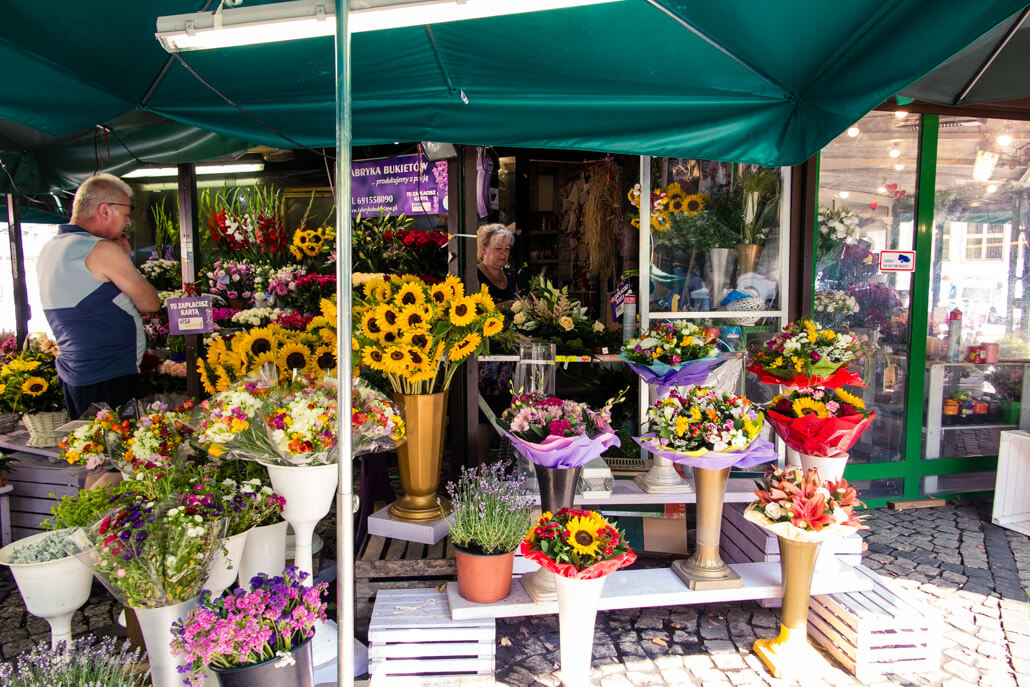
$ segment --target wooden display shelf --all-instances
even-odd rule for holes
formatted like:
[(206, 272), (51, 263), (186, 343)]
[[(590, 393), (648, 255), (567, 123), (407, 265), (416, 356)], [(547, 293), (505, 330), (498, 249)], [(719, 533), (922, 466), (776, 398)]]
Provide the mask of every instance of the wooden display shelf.
[[(617, 571), (607, 577), (599, 604), (599, 610), (707, 604), (779, 598), (783, 596), (780, 563), (746, 563), (729, 566), (743, 579), (743, 586), (738, 588), (710, 590), (691, 590), (668, 568)], [(558, 602), (534, 603), (518, 581), (513, 579), (512, 590), (508, 597), (492, 604), (478, 604), (467, 601), (457, 593), (457, 582), (448, 582), (446, 590), (453, 618), (459, 620), (553, 614), (558, 612)], [(836, 567), (814, 572), (810, 593), (822, 595), (854, 591), (866, 591), (873, 587), (872, 579), (850, 566), (841, 564)]]

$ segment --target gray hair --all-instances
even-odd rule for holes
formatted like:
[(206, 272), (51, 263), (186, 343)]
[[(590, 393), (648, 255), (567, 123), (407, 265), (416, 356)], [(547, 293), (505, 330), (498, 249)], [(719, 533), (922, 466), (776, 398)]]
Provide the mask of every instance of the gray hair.
[(124, 181), (113, 175), (105, 173), (93, 176), (86, 180), (78, 189), (74, 197), (72, 214), (83, 219), (93, 217), (97, 212), (101, 204), (107, 202), (117, 202), (121, 193), (131, 198), (133, 194), (132, 188)]
[(514, 241), (514, 233), (503, 224), (499, 223), (491, 223), (479, 227), (477, 233), (477, 254), (480, 261), (483, 257), (485, 248), (498, 240), (508, 243), (510, 246)]

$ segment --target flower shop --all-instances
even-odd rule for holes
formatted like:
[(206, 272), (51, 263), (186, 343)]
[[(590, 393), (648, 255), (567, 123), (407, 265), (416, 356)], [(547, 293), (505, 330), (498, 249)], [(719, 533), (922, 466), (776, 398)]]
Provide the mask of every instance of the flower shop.
[[(342, 3), (313, 10), (339, 33), (335, 81), (325, 38), (226, 48), (248, 66), (229, 70), (214, 51), (175, 48), (178, 3), (126, 10), (126, 46), (139, 61), (123, 78), (146, 96), (68, 78), (95, 107), (61, 118), (33, 97), (35, 119), (1, 118), (48, 135), (86, 133), (57, 161), (4, 151), (17, 330), (0, 347), (1, 468), (12, 476), (0, 499), (11, 533), (0, 552), (29, 613), (48, 622), (52, 640), (0, 669), (6, 684), (27, 684), (53, 664), (92, 684), (346, 685), (368, 672), (373, 684), (493, 678), (496, 618), (558, 614), (562, 683), (590, 685), (592, 637), (598, 611), (750, 600), (782, 604), (779, 634), (751, 647), (774, 678), (797, 676), (815, 649), (846, 651), (847, 639), (823, 627), (809, 634), (810, 596), (868, 592), (875, 584), (860, 563), (863, 504), (965, 491), (948, 483), (994, 467), (982, 460), (947, 455), (974, 433), (1030, 425), (1017, 399), (1022, 388), (1020, 251), (1025, 211), (978, 204), (956, 188), (945, 221), (934, 223), (936, 145), (961, 144), (943, 117), (880, 104), (1018, 8), (935, 7), (918, 29), (900, 20), (883, 29), (823, 7), (797, 27), (763, 14), (733, 18), (716, 8), (688, 12), (625, 0), (557, 10), (348, 30), (369, 16)], [(133, 261), (160, 293), (162, 309), (144, 319), (146, 398), (72, 418), (64, 413), (53, 338), (32, 333), (21, 225), (32, 209), (66, 213), (69, 197), (44, 200), (102, 168), (133, 182)], [(846, 48), (813, 47), (804, 57), (811, 71), (745, 59), (752, 41), (711, 32), (720, 25), (750, 26), (763, 37), (770, 22), (785, 29), (761, 53), (798, 48), (817, 30)], [(506, 227), (515, 298), (497, 299), (477, 274), (477, 229), (486, 223)], [(94, 579), (117, 604), (129, 645), (73, 637), (72, 618), (94, 592)], [(436, 554), (446, 580), (417, 587), (381, 585), (363, 606), (355, 561), (414, 571)], [(1010, 263), (1009, 281), (985, 294), (945, 283), (959, 257)], [(869, 70), (867, 50), (844, 39), (856, 32), (903, 59), (844, 98), (824, 80)], [(653, 75), (690, 56), (698, 81), (671, 94), (663, 76), (648, 115), (626, 104)], [(186, 37), (224, 28), (277, 3), (239, 8), (227, 4), (187, 19)], [(973, 158), (1015, 159), (1020, 125), (982, 123), (1004, 150)], [(850, 163), (884, 140), (890, 173), (876, 189), (865, 188), (884, 171)], [(597, 39), (633, 36), (640, 60), (608, 59)], [(503, 45), (531, 64), (550, 65), (555, 41), (565, 44), (563, 69), (513, 70)], [(254, 170), (202, 182), (201, 163), (257, 163)], [(96, 27), (73, 3), (59, 2), (65, 32), (73, 18)], [(930, 29), (942, 40), (913, 56), (912, 41)], [(387, 33), (411, 53), (381, 58)], [(1014, 204), (1013, 171), (994, 188)], [(494, 408), (480, 395), (486, 383), (504, 401)], [(46, 32), (28, 12), (17, 23)], [(909, 371), (927, 364), (930, 383)], [(700, 115), (683, 122), (685, 101)]]

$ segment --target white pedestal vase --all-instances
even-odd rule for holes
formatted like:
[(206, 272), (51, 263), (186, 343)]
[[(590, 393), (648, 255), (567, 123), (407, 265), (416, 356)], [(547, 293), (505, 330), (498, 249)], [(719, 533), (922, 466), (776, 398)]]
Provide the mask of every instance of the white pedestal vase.
[(14, 551), (23, 546), (34, 544), (47, 537), (55, 536), (54, 532), (44, 532), (16, 541), (0, 550), (0, 563), (10, 567), (28, 612), (32, 615), (46, 619), (51, 628), (51, 644), (54, 648), (58, 642), (72, 640), (71, 623), (75, 611), (85, 604), (90, 595), (93, 577), (92, 571), (73, 555), (47, 562), (19, 564), (10, 562)]
[(171, 651), (171, 625), (178, 620), (185, 617), (200, 604), (198, 596), (184, 602), (174, 605), (155, 608), (133, 608), (146, 646), (151, 674), (152, 687), (181, 687), (184, 678), (177, 668), (185, 665), (185, 658), (176, 658)]
[[(330, 511), (338, 483), (338, 466), (334, 464), (313, 466), (285, 466), (266, 464), (274, 492), (287, 499), (282, 515), (294, 531), (294, 565), (312, 576), (309, 581), (313, 584), (312, 539), (315, 525)], [(316, 626), (316, 633), (312, 640), (312, 654), (316, 672), (322, 666), (337, 659), (337, 626), (332, 621)], [(366, 648), (355, 639), (355, 676), (367, 672), (367, 660), (363, 666), (357, 657), (367, 654)]]
[(681, 478), (675, 467), (674, 463), (668, 459), (660, 456), (653, 456), (652, 468), (646, 474), (636, 476), (633, 481), (644, 491), (648, 493), (682, 493), (687, 494), (693, 492), (693, 487), (690, 482)]
[(213, 556), (208, 578), (203, 588), (212, 591), (212, 597), (219, 596), (236, 581), (240, 571), (240, 565), (249, 532), (247, 531), (221, 540)]
[(799, 465), (806, 471), (817, 467), (823, 480), (836, 481), (842, 479), (849, 455), (844, 453), (831, 457), (822, 457), (801, 453), (787, 446), (786, 453), (786, 463), (792, 465)]
[(253, 528), (248, 532), (239, 565), (239, 572), (238, 577), (240, 586), (250, 590), (250, 580), (259, 573), (263, 573), (273, 576), (280, 575), (285, 568), (286, 554), (286, 537), (288, 524), (285, 520), (275, 524)]
[(562, 684), (566, 687), (585, 687), (591, 684), (590, 679), (591, 661), (596, 615), (605, 580), (605, 576), (588, 580), (572, 579), (555, 574), (555, 581), (559, 608), (561, 676)]

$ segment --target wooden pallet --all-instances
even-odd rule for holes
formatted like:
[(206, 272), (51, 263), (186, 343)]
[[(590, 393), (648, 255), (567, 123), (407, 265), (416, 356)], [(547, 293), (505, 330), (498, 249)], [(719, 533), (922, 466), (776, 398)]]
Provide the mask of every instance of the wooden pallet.
[(77, 494), (85, 485), (87, 474), (85, 467), (69, 465), (65, 462), (53, 463), (44, 457), (22, 452), (12, 454), (18, 459), (8, 480), (13, 489), (10, 495), (10, 509), (12, 533), (15, 540), (41, 532), (40, 523), (50, 516), (52, 506), (63, 496)]
[(928, 616), (896, 594), (878, 574), (863, 567), (857, 567), (858, 571), (872, 580), (874, 585), (869, 591), (813, 596), (809, 607), (808, 628), (810, 638), (863, 682), (877, 681), (889, 674), (921, 673), (939, 669), (942, 628), (939, 618)]
[(495, 624), (493, 620), (452, 620), (446, 594), (425, 588), (408, 590), (383, 590), (378, 593), (369, 629), (369, 669), (371, 687), (429, 685), (492, 685), (495, 659)]
[(456, 566), (453, 547), (447, 537), (433, 545), (369, 535), (360, 549), (355, 565), (356, 589), (355, 593), (356, 615), (356, 629), (360, 632), (365, 630), (373, 609), (376, 593), (380, 590), (388, 590), (439, 587), (456, 576)]

